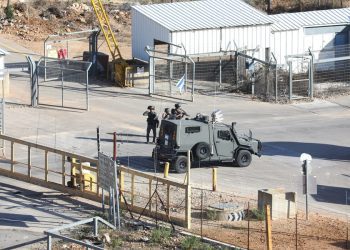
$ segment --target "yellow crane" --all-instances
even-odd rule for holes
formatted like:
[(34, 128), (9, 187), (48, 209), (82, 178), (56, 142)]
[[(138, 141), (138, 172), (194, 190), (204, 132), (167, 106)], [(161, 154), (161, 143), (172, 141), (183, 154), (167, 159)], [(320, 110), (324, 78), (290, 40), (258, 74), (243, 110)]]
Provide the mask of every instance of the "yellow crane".
[(110, 24), (108, 16), (101, 1), (102, 0), (90, 0), (93, 7), (106, 41), (111, 55), (113, 60), (114, 80), (122, 87), (128, 87), (128, 84), (126, 84), (125, 73), (128, 66), (129, 66), (126, 60), (122, 56), (119, 47), (118, 43), (115, 37)]

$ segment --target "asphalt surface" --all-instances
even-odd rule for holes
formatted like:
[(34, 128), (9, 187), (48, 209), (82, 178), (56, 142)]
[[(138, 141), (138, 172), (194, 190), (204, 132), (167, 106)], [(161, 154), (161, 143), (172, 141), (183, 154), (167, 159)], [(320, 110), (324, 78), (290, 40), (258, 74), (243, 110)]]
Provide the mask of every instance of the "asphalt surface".
[[(237, 122), (238, 133), (247, 133), (250, 128), (254, 137), (263, 141), (263, 154), (261, 158), (254, 157), (251, 165), (246, 168), (233, 167), (228, 164), (218, 165), (218, 190), (256, 198), (259, 189), (284, 187), (287, 191), (297, 191), (299, 208), (303, 209), (305, 198), (302, 193), (300, 153), (308, 153), (312, 155), (312, 175), (317, 177), (317, 194), (310, 199), (310, 212), (320, 212), (344, 218), (350, 215), (350, 171), (349, 167), (350, 155), (350, 96), (343, 96), (326, 100), (315, 100), (311, 102), (301, 102), (290, 104), (278, 104), (253, 101), (248, 97), (231, 94), (214, 94), (210, 95), (195, 95), (195, 102), (183, 102), (182, 106), (192, 117), (197, 113), (209, 114), (216, 109), (221, 109), (224, 115), (224, 121), (228, 123)], [(27, 106), (30, 100), (28, 76), (22, 73), (11, 79), (11, 96), (7, 97), (8, 103), (5, 114), (5, 130), (8, 135), (41, 144), (93, 157), (97, 156), (96, 127), (99, 126), (101, 131), (101, 150), (107, 153), (112, 153), (112, 132), (118, 132), (118, 156), (122, 163), (131, 167), (148, 172), (154, 172), (153, 163), (150, 156), (154, 145), (145, 144), (145, 119), (142, 115), (148, 105), (154, 105), (159, 114), (167, 107), (173, 107), (177, 101), (148, 96), (147, 86), (143, 85), (128, 89), (122, 89), (105, 85), (101, 83), (90, 85), (90, 111), (85, 111), (44, 106), (33, 108)], [(0, 213), (16, 214), (14, 199), (21, 199), (18, 195), (13, 193), (17, 186), (14, 181), (10, 190), (0, 192), (0, 200), (8, 203), (2, 202)], [(209, 188), (211, 184), (211, 169), (195, 167), (191, 171), (191, 179), (194, 186)], [(42, 222), (29, 221), (29, 217), (17, 228), (33, 233), (42, 232)], [(65, 97), (70, 104), (81, 104), (84, 100), (74, 98), (74, 92)], [(7, 230), (13, 227), (0, 220), (0, 230)], [(171, 172), (170, 177), (183, 181), (184, 175)], [(16, 159), (26, 161), (26, 152), (16, 154)], [(0, 176), (1, 187), (6, 187), (8, 179)], [(45, 98), (59, 98), (47, 90)], [(48, 227), (56, 225), (46, 221)], [(32, 214), (31, 210), (22, 214)], [(25, 61), (24, 57), (15, 60)]]

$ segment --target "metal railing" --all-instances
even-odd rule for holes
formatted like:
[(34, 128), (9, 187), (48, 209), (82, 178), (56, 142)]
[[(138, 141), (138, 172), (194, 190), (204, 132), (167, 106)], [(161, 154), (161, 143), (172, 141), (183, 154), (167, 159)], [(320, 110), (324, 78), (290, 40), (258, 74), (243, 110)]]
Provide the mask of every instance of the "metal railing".
[(74, 227), (81, 226), (81, 225), (93, 223), (93, 230), (94, 234), (93, 234), (96, 238), (98, 235), (98, 222), (100, 222), (105, 225), (115, 230), (116, 228), (111, 224), (103, 219), (99, 217), (95, 217), (83, 220), (69, 224), (65, 225), (52, 229), (48, 230), (44, 232), (47, 237), (47, 249), (50, 250), (52, 249), (52, 238), (56, 238), (69, 242), (74, 243), (87, 248), (88, 249), (104, 250), (104, 247), (100, 247), (95, 245), (66, 236), (60, 234), (60, 231), (70, 229)]
[[(5, 147), (11, 148), (5, 152), (11, 155), (9, 157), (3, 152), (3, 156), (0, 165), (0, 174), (5, 176), (56, 190), (100, 202), (102, 201), (101, 190), (98, 181), (98, 160), (84, 156), (26, 141), (4, 135), (0, 135), (0, 140), (5, 141)], [(121, 207), (130, 211), (140, 214), (139, 219), (143, 215), (166, 221), (189, 228), (191, 224), (191, 186), (125, 167), (118, 167), (119, 173), (119, 183), (121, 203)], [(90, 166), (86, 164), (86, 162), (90, 163)]]

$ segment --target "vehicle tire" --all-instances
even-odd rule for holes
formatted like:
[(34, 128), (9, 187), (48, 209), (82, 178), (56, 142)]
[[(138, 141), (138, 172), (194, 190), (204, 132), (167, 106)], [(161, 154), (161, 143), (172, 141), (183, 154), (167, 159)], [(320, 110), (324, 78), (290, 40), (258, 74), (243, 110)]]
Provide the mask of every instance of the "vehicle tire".
[(187, 157), (185, 156), (179, 156), (175, 159), (174, 163), (174, 167), (177, 173), (186, 173), (187, 171)]
[(204, 142), (201, 142), (197, 144), (195, 148), (195, 155), (197, 159), (202, 160), (208, 158), (210, 155), (210, 148), (208, 144)]
[(240, 167), (248, 167), (250, 164), (252, 160), (252, 156), (250, 152), (247, 150), (240, 150), (237, 155), (236, 160), (236, 164)]

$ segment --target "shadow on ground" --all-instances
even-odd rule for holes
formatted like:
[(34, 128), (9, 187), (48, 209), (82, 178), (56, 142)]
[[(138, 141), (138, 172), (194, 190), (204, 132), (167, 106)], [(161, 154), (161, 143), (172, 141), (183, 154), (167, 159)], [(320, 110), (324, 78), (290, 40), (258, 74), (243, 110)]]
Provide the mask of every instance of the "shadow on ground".
[(350, 205), (350, 188), (338, 187), (333, 186), (317, 185), (317, 195), (312, 195), (312, 196), (316, 201), (321, 202), (338, 204), (343, 205)]
[(316, 143), (294, 142), (286, 142), (277, 141), (273, 142), (263, 142), (263, 150), (262, 154), (269, 156), (275, 156), (277, 155), (282, 156), (299, 157), (303, 153), (308, 153), (314, 158), (329, 160), (340, 161), (350, 161), (350, 147), (339, 146), (337, 145)]

